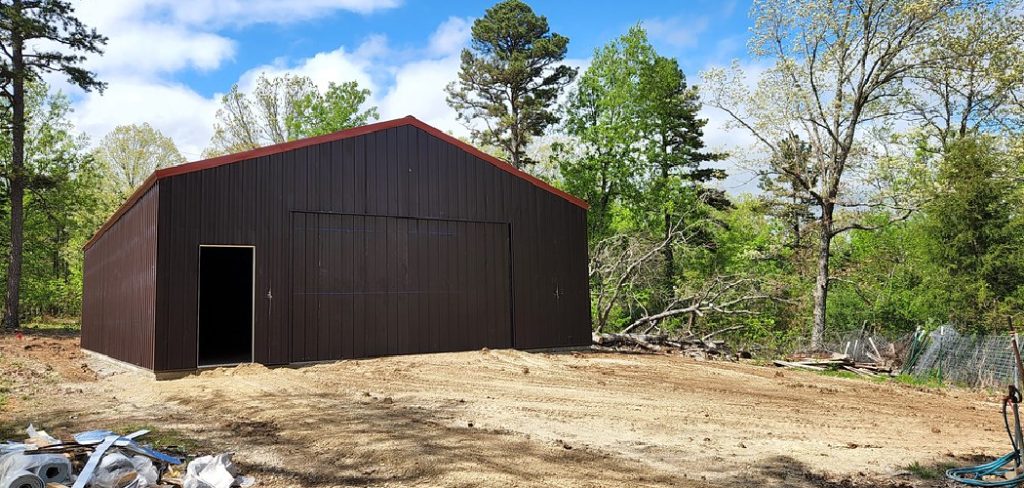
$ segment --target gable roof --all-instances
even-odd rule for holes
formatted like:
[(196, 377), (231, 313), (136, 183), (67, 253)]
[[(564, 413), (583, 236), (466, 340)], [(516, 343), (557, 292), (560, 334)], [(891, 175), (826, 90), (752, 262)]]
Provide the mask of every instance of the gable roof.
[(402, 118), (378, 122), (323, 135), (267, 146), (246, 151), (197, 161), (157, 170), (145, 180), (96, 232), (83, 248), (87, 250), (159, 180), (173, 176), (194, 172), (265, 156), (281, 153), (304, 147), (356, 137), (391, 128), (408, 125), (418, 128), (443, 141), (456, 146), (468, 153), (487, 162), (503, 171), (528, 182), (539, 188), (558, 196), (583, 209), (588, 209), (589, 205), (585, 201), (566, 192), (556, 188), (536, 177), (516, 168), (511, 164), (484, 152), (410, 115)]

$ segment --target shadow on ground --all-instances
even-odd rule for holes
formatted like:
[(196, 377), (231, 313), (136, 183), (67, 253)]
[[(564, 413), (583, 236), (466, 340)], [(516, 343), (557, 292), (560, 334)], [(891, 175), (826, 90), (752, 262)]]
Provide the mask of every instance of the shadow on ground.
[(611, 458), (609, 454), (560, 443), (539, 442), (501, 430), (452, 425), (450, 416), (441, 411), (406, 405), (389, 397), (364, 396), (355, 400), (349, 395), (326, 394), (311, 398), (269, 393), (260, 402), (279, 405), (273, 412), (255, 411), (241, 403), (214, 392), (209, 398), (177, 397), (171, 401), (192, 408), (202, 408), (220, 418), (217, 429), (207, 432), (215, 445), (238, 446), (239, 452), (252, 451), (252, 455), (240, 456), (240, 464), (251, 473), (306, 486), (360, 485), (385, 483), (402, 485), (424, 483), (453, 486), (487, 485), (548, 486), (556, 479), (556, 484), (572, 486), (702, 486), (683, 477), (649, 471), (640, 463)]
[[(871, 475), (840, 477), (827, 475), (827, 466), (809, 466), (785, 455), (765, 459), (754, 466), (720, 466), (708, 481), (683, 463), (675, 474), (587, 447), (540, 441), (506, 431), (458, 425), (442, 410), (406, 405), (389, 397), (366, 396), (355, 399), (348, 395), (326, 394), (314, 397), (261, 392), (260, 405), (277, 404), (274, 410), (257, 409), (245, 399), (231, 398), (215, 390), (199, 395), (172, 396), (169, 403), (178, 407), (148, 418), (139, 415), (105, 418), (102, 404), (92, 413), (59, 410), (30, 418), (0, 419), (0, 439), (20, 439), (29, 421), (63, 438), (81, 430), (106, 429), (126, 432), (140, 426), (155, 429), (148, 440), (172, 449), (187, 442), (189, 454), (198, 455), (224, 451), (238, 451), (236, 460), (242, 472), (256, 477), (263, 486), (299, 485), (304, 486), (428, 485), (433, 486), (664, 486), (746, 488), (751, 486), (799, 488), (948, 487), (942, 475), (949, 466), (982, 463), (984, 458), (966, 457), (915, 468), (911, 474), (888, 478)], [(176, 444), (175, 439), (191, 437)]]

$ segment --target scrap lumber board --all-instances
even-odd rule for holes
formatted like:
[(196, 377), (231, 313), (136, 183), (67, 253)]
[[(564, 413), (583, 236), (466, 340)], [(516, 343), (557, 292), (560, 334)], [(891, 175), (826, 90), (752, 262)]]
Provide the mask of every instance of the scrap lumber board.
[(794, 362), (783, 361), (779, 360), (772, 361), (777, 366), (789, 367), (805, 369), (817, 371), (822, 371), (826, 370), (826, 368), (819, 366)]

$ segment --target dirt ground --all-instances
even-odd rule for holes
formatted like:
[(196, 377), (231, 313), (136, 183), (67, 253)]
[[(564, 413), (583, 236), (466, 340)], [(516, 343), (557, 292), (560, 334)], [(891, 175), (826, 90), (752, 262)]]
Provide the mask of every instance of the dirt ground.
[[(922, 479), (947, 465), (964, 464), (1008, 451), (996, 393), (927, 389), (726, 362), (700, 362), (675, 356), (592, 353), (531, 353), (503, 350), (357, 360), (295, 368), (267, 368), (255, 365), (213, 370), (179, 380), (157, 382), (136, 373), (113, 372), (84, 358), (74, 334), (0, 335), (0, 439), (17, 436), (30, 421), (60, 435), (95, 428), (153, 427), (158, 440), (186, 438), (195, 454), (231, 450), (246, 473), (256, 477), (261, 486), (615, 486), (813, 487), (944, 486), (941, 480)], [(924, 469), (907, 470), (915, 462)]]

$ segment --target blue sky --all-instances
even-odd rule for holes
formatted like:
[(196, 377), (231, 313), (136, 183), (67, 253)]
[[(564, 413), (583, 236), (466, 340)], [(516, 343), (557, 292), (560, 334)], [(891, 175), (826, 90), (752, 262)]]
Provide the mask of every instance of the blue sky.
[[(220, 95), (236, 83), (245, 91), (260, 73), (275, 75), (291, 73), (309, 76), (318, 84), (355, 80), (374, 91), (370, 103), (378, 107), (383, 119), (412, 115), (452, 133), (466, 133), (444, 101), (443, 87), (457, 76), (459, 51), (468, 44), (471, 22), (492, 5), (493, 1), (361, 0), (306, 0), (295, 2), (268, 0), (75, 0), (78, 17), (110, 38), (105, 54), (87, 62), (109, 86), (104, 94), (78, 92), (55, 80), (50, 81), (73, 96), (75, 124), (95, 141), (119, 124), (148, 122), (173, 138), (187, 159), (197, 159), (210, 138)], [(625, 32), (633, 24), (643, 21), (658, 52), (678, 58), (692, 83), (697, 81), (699, 72), (713, 65), (726, 65), (735, 58), (744, 59), (750, 23), (748, 1), (578, 1), (528, 1), (537, 13), (547, 16), (552, 30), (570, 38), (567, 63), (586, 67), (594, 49)], [(719, 148), (734, 145), (737, 136), (728, 133), (715, 115), (709, 112), (708, 143)]]
[[(441, 24), (451, 17), (468, 19), (478, 17), (493, 3), (488, 1), (461, 1), (441, 2), (421, 0), (408, 0), (400, 6), (365, 14), (339, 10), (314, 19), (281, 23), (264, 23), (224, 29), (221, 33), (237, 41), (238, 47), (233, 57), (216, 70), (187, 69), (177, 77), (204, 95), (222, 92), (251, 67), (282, 59), (298, 60), (336, 49), (340, 46), (357, 46), (370, 36), (385, 35), (395, 49), (412, 49), (422, 45)], [(652, 38), (660, 52), (677, 57), (691, 78), (709, 62), (726, 60), (743, 55), (749, 25), (748, 6), (736, 2), (698, 1), (535, 1), (529, 3), (537, 12), (548, 17), (552, 30), (570, 38), (569, 58), (588, 59), (595, 48), (622, 34), (633, 23), (644, 22), (652, 32)]]

